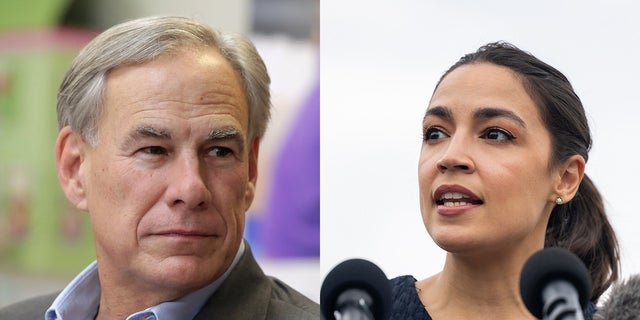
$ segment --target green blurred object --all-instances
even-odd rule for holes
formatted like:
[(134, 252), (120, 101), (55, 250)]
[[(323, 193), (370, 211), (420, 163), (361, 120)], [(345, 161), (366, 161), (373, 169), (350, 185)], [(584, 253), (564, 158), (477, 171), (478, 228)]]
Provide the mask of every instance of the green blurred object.
[(57, 135), (56, 106), (57, 90), (68, 67), (82, 45), (87, 43), (94, 34), (83, 31), (49, 27), (25, 31), (4, 31), (0, 36), (0, 267), (30, 274), (64, 275), (75, 274), (95, 258), (88, 214), (79, 211), (70, 205), (59, 187), (56, 175), (54, 146)]
[(6, 29), (23, 28), (42, 27), (55, 25), (60, 21), (65, 10), (70, 1), (66, 0), (2, 0), (0, 3), (0, 30)]

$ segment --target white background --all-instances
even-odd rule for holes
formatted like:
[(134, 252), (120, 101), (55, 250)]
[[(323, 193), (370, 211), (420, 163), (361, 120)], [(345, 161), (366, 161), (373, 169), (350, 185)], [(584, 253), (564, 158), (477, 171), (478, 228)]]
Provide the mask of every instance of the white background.
[(639, 179), (640, 81), (640, 6), (631, 1), (438, 1), (412, 0), (390, 1), (353, 0), (349, 1), (323, 0), (321, 4), (321, 128), (322, 132), (321, 159), (321, 273), (322, 279), (339, 262), (354, 257), (369, 259), (380, 266), (389, 277), (412, 273), (419, 280), (442, 269), (444, 252), (433, 243), (423, 226), (418, 203), (417, 164), (421, 143), (421, 120), (435, 84), (442, 73), (463, 55), (489, 42), (507, 40), (562, 71), (570, 80), (586, 108), (594, 141), (586, 171), (600, 189), (621, 247), (623, 277), (640, 272), (640, 211), (636, 202), (640, 197)]

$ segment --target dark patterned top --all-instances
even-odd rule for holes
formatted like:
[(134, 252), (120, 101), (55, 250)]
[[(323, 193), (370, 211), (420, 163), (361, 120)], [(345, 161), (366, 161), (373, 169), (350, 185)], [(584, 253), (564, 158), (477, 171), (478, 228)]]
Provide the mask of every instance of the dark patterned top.
[(431, 316), (427, 312), (418, 295), (415, 286), (416, 279), (412, 276), (408, 275), (406, 276), (402, 276), (391, 279), (392, 293), (392, 300), (393, 302), (391, 314), (389, 320), (432, 320)]
[[(393, 302), (391, 314), (389, 320), (432, 320), (421, 301), (416, 290), (415, 285), (416, 280), (413, 276), (408, 275), (404, 276), (401, 276), (391, 279), (392, 293), (392, 300)], [(592, 320), (596, 309), (595, 305), (593, 303), (589, 303), (583, 311), (585, 320)]]

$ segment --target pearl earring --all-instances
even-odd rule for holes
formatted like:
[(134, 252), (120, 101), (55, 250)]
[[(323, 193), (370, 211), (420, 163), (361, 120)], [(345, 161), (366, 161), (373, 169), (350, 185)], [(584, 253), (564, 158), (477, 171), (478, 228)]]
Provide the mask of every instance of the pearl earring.
[(562, 197), (558, 196), (555, 201), (555, 202), (557, 205), (561, 205), (563, 204), (563, 200)]

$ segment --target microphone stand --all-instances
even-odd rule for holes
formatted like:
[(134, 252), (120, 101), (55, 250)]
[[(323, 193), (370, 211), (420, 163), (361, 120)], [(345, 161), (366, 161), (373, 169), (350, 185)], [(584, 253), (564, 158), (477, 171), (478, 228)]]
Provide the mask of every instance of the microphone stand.
[(336, 302), (337, 307), (336, 314), (336, 320), (375, 320), (373, 315), (369, 307), (373, 303), (373, 299), (371, 297), (366, 291), (358, 289), (350, 289), (340, 294)]

